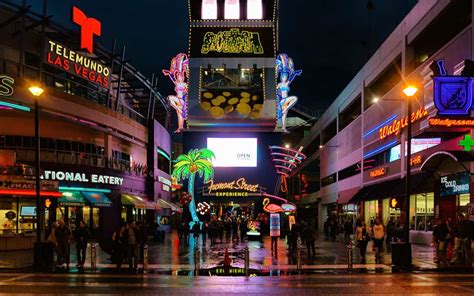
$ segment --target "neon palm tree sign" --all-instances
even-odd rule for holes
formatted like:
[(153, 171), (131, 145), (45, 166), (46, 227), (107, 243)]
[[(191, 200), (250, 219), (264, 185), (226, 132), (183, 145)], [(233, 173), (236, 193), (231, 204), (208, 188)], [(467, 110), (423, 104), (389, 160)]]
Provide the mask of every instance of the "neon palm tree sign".
[(174, 168), (172, 175), (174, 177), (179, 181), (188, 179), (188, 191), (191, 196), (191, 201), (189, 205), (191, 216), (194, 222), (198, 222), (199, 220), (196, 209), (194, 194), (194, 187), (195, 177), (197, 173), (202, 178), (205, 183), (212, 179), (214, 175), (214, 169), (211, 160), (216, 157), (211, 150), (205, 148), (201, 149), (195, 149), (191, 150), (186, 154), (179, 155), (175, 161)]

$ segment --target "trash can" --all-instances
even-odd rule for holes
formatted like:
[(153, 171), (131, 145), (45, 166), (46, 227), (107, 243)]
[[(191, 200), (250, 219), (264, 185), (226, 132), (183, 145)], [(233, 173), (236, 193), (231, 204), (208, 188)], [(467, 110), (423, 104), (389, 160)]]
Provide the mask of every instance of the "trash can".
[(54, 263), (54, 247), (52, 243), (46, 242), (34, 242), (34, 270), (42, 272), (49, 272), (53, 271)]
[(398, 242), (392, 242), (391, 245), (392, 250), (391, 251), (392, 260), (392, 264), (395, 269), (408, 271), (412, 270), (412, 258), (411, 245), (410, 243)]

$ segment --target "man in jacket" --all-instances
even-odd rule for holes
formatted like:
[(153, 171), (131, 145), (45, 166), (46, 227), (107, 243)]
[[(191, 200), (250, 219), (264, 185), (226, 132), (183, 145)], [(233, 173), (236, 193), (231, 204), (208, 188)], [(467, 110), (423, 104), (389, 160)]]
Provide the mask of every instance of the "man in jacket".
[(84, 221), (80, 221), (79, 226), (76, 230), (75, 233), (76, 245), (77, 265), (79, 268), (83, 268), (86, 258), (86, 256), (87, 244), (90, 237), (90, 234), (88, 230)]
[(126, 231), (125, 230), (124, 241), (126, 242), (127, 246), (128, 254), (129, 268), (131, 272), (135, 272), (137, 270), (138, 264), (138, 259), (139, 233), (138, 229), (134, 222), (133, 221), (128, 223), (128, 227)]
[(67, 269), (69, 269), (70, 257), (70, 243), (72, 234), (70, 228), (66, 224), (63, 218), (61, 218), (58, 223), (58, 227), (55, 231), (55, 234), (57, 242), (58, 263), (62, 268), (65, 263)]

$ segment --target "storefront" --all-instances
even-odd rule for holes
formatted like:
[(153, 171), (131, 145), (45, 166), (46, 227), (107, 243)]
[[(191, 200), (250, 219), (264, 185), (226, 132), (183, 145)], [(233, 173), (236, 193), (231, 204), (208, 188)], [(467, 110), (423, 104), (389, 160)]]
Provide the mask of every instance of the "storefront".
[(121, 202), (122, 206), (121, 215), (122, 221), (148, 221), (153, 220), (155, 210), (158, 209), (158, 205), (154, 203), (149, 201), (144, 197), (134, 195), (126, 194), (121, 194)]

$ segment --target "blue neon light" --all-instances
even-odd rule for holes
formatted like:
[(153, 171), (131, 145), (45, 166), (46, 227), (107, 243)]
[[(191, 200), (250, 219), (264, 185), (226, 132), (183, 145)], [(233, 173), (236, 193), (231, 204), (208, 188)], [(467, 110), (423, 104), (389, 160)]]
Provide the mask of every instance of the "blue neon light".
[(372, 134), (377, 131), (382, 127), (388, 124), (394, 120), (398, 117), (398, 114), (395, 114), (390, 117), (385, 121), (381, 123), (372, 129), (367, 132), (367, 133), (363, 135), (364, 138)]
[(18, 110), (29, 112), (32, 110), (28, 107), (16, 104), (3, 101), (0, 101), (0, 106), (2, 106)]
[(374, 150), (367, 153), (363, 156), (364, 159), (374, 155), (386, 149), (390, 148), (394, 146), (398, 143), (397, 140), (394, 140)]
[(434, 83), (433, 94), (434, 104), (438, 110), (437, 115), (460, 115), (464, 116), (469, 115), (474, 100), (473, 98), (472, 87), (473, 79), (469, 77), (453, 76), (440, 76), (433, 79)]
[(76, 187), (71, 187), (59, 186), (59, 190), (60, 192), (67, 191), (77, 191), (92, 192), (109, 193), (112, 191), (109, 189), (102, 189), (94, 188)]

